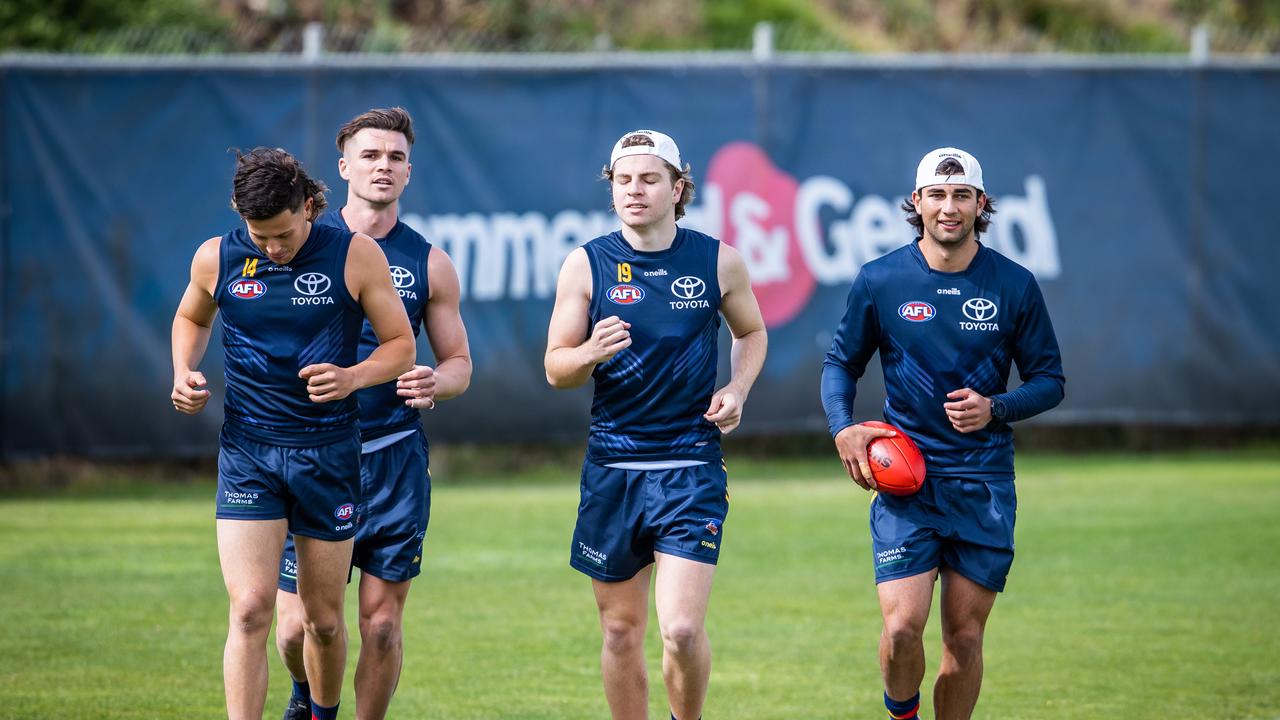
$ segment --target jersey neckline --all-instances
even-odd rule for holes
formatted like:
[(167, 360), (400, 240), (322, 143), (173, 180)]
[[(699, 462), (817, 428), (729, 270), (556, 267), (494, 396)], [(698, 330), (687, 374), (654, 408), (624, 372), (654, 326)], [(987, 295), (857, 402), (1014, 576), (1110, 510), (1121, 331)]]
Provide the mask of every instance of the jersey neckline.
[(978, 250), (966, 268), (962, 270), (951, 272), (936, 270), (930, 267), (919, 246), (922, 238), (917, 238), (909, 244), (910, 252), (926, 273), (943, 277), (964, 277), (976, 271), (984, 264), (989, 253), (989, 249), (979, 241), (975, 240), (978, 245)]
[(617, 230), (614, 234), (618, 242), (631, 253), (638, 257), (650, 259), (660, 259), (678, 251), (683, 244), (688, 232), (683, 228), (677, 225), (675, 235), (670, 246), (661, 250), (646, 251), (637, 249), (629, 243), (623, 234), (621, 229)]

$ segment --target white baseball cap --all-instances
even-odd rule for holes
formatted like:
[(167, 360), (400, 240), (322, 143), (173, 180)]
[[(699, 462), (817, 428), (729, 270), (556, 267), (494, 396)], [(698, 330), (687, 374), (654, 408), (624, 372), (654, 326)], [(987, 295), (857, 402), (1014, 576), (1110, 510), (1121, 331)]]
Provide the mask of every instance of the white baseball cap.
[(642, 129), (626, 133), (614, 145), (610, 159), (609, 167), (612, 168), (620, 158), (635, 155), (656, 155), (680, 172), (683, 168), (679, 150), (674, 140), (669, 136), (660, 132)]
[[(915, 191), (929, 185), (950, 184), (958, 184), (969, 185), (984, 193), (982, 169), (977, 159), (965, 151), (950, 146), (931, 151), (924, 156), (917, 167), (915, 183)], [(938, 168), (943, 162), (950, 159), (957, 162), (963, 170), (963, 174), (938, 174)]]

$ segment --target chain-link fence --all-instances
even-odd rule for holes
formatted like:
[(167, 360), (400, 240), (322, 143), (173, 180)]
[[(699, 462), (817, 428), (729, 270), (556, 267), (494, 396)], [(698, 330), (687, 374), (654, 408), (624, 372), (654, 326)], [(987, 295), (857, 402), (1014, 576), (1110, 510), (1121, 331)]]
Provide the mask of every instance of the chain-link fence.
[[(241, 53), (406, 54), (465, 53), (570, 53), (673, 49), (656, 46), (636, 48), (629, 37), (623, 42), (609, 32), (534, 32), (514, 36), (504, 27), (449, 28), (421, 27), (388, 23), (360, 26), (241, 21), (224, 30), (202, 30), (189, 27), (132, 27), (79, 37), (70, 50), (74, 54), (209, 55)], [(981, 27), (945, 39), (943, 48), (912, 47), (908, 50), (973, 54), (1135, 53), (1133, 38), (1108, 31), (1082, 31), (1051, 36), (1024, 29), (999, 33)], [(760, 51), (762, 42), (775, 52), (902, 53), (901, 40), (893, 41), (873, 28), (857, 33), (813, 32), (811, 28), (787, 23), (758, 25), (753, 33), (744, 33), (738, 42), (720, 42), (717, 51)], [(1263, 56), (1280, 54), (1280, 30), (1243, 30), (1203, 26), (1202, 49), (1212, 56)], [(1167, 33), (1145, 45), (1146, 51), (1162, 54), (1187, 54), (1196, 49), (1196, 28)]]

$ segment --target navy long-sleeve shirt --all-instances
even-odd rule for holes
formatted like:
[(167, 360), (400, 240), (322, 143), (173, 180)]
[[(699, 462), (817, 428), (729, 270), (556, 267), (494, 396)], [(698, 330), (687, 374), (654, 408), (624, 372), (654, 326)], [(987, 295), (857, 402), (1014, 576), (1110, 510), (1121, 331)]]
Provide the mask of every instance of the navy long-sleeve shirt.
[[(821, 386), (822, 399), (832, 437), (856, 421), (850, 416), (857, 384), (874, 352), (880, 351), (886, 391), (885, 420), (905, 431), (921, 449), (930, 475), (996, 479), (1013, 477), (1013, 443), (1010, 422), (1027, 418), (1056, 406), (1063, 399), (1065, 382), (1059, 348), (1042, 295), (1032, 273), (982, 245), (967, 270), (950, 274), (930, 269), (916, 242), (865, 265), (853, 282), (846, 311), (824, 361)], [(953, 429), (943, 407), (948, 393), (966, 387), (1005, 404), (1006, 417), (969, 434)], [(1017, 364), (1022, 385), (1011, 392), (1006, 389), (1012, 362)]]

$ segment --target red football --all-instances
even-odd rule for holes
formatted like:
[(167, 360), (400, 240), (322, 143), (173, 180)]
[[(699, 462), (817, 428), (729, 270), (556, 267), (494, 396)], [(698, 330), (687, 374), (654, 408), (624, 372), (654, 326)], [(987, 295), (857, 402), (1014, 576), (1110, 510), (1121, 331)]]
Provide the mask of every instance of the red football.
[(879, 437), (871, 441), (867, 448), (870, 466), (879, 491), (899, 496), (915, 494), (925, 481), (926, 466), (922, 455), (912, 440), (900, 429), (884, 422), (870, 421), (861, 424), (865, 426), (894, 431), (896, 435), (892, 437)]

